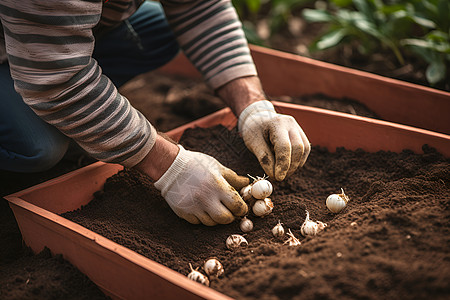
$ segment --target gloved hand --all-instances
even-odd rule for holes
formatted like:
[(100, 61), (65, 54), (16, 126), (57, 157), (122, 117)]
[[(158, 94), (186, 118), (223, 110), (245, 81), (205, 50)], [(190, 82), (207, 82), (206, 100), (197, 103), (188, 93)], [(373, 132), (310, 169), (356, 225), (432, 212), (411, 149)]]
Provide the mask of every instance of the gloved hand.
[(266, 100), (253, 103), (243, 110), (239, 117), (238, 124), (239, 131), (247, 147), (257, 158), (267, 175), (279, 181), (292, 174), (299, 166), (303, 166), (306, 161), (311, 149), (308, 139), (296, 120), (291, 116), (280, 114), (276, 112), (271, 102)]
[(242, 199), (237, 191), (249, 184), (249, 179), (243, 176), (239, 176), (233, 171), (225, 167), (212, 157), (202, 153), (189, 151), (179, 145), (180, 150), (174, 161), (167, 171), (154, 184), (172, 209), (177, 215), (191, 223), (196, 224), (202, 223), (209, 226), (220, 224), (227, 224), (232, 222), (236, 216), (242, 216), (246, 214), (248, 210), (246, 203)]

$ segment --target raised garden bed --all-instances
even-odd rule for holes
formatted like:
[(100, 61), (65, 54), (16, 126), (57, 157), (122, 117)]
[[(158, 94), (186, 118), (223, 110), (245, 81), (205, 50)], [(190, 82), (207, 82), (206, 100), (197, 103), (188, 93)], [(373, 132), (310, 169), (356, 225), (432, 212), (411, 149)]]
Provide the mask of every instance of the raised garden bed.
[[(207, 298), (212, 299), (227, 298), (222, 294), (191, 282), (182, 274), (163, 267), (140, 255), (82, 227), (56, 215), (77, 209), (91, 201), (94, 193), (100, 189), (107, 178), (116, 174), (121, 166), (96, 163), (85, 168), (7, 197), (17, 217), (25, 243), (38, 252), (48, 245), (53, 253), (60, 253), (94, 281), (104, 291), (113, 298), (176, 297), (187, 299)], [(294, 98), (320, 93), (328, 97), (357, 99), (378, 116), (383, 119), (444, 132), (448, 132), (449, 93), (442, 92), (339, 67), (292, 55), (287, 55), (253, 46), (253, 54), (266, 90), (274, 98), (288, 95)], [(420, 130), (405, 126), (345, 115), (301, 107), (299, 113), (288, 105), (277, 104), (279, 110), (290, 114), (296, 111), (296, 116), (313, 144), (325, 147), (334, 152), (337, 146), (346, 146), (350, 151), (362, 147), (369, 152), (384, 150), (400, 151), (406, 147), (422, 154), (422, 144), (429, 144), (448, 157), (450, 156), (449, 135)], [(199, 126), (209, 126), (221, 123), (232, 129), (236, 121), (229, 111), (225, 110), (196, 122)], [(197, 78), (190, 65), (181, 57), (160, 71)], [(185, 129), (194, 126), (190, 124), (170, 133), (175, 138), (179, 138)], [(436, 157), (432, 151), (424, 156)], [(431, 285), (439, 287), (439, 283)]]
[[(47, 246), (55, 253), (62, 253), (64, 257), (76, 266), (109, 295), (116, 298), (169, 297), (183, 297), (187, 299), (221, 299), (227, 296), (188, 280), (185, 275), (188, 269), (181, 273), (167, 268), (135, 252), (68, 220), (57, 215), (69, 211), (75, 210), (91, 201), (94, 193), (100, 190), (106, 179), (116, 174), (120, 166), (97, 163), (54, 180), (7, 197), (17, 218), (25, 241), (36, 252)], [(294, 201), (298, 205), (288, 212), (295, 213), (297, 220), (284, 221), (298, 235), (298, 229), (302, 220), (305, 207), (309, 209), (313, 217), (330, 223), (330, 227), (317, 239), (307, 239), (303, 245), (311, 245), (310, 253), (312, 262), (320, 262), (315, 253), (331, 257), (345, 255), (345, 261), (356, 263), (350, 252), (356, 249), (360, 256), (364, 252), (358, 243), (351, 247), (344, 240), (344, 250), (340, 251), (336, 248), (327, 249), (321, 254), (320, 245), (332, 238), (340, 240), (343, 234), (351, 241), (351, 230), (355, 230), (361, 241), (365, 235), (364, 229), (360, 233), (348, 224), (355, 221), (359, 226), (367, 226), (375, 231), (371, 237), (375, 245), (368, 245), (370, 252), (387, 246), (375, 240), (391, 236), (387, 233), (392, 230), (392, 237), (399, 238), (401, 233), (407, 241), (408, 235), (417, 239), (414, 245), (427, 249), (429, 242), (425, 243), (421, 236), (428, 237), (411, 223), (420, 208), (429, 204), (433, 206), (429, 211), (434, 217), (443, 218), (442, 200), (448, 198), (448, 171), (437, 171), (429, 173), (416, 167), (409, 167), (410, 176), (418, 176), (422, 183), (431, 182), (433, 187), (441, 189), (441, 194), (417, 201), (422, 189), (413, 184), (415, 195), (393, 197), (401, 191), (396, 189), (401, 176), (391, 183), (384, 176), (368, 178), (351, 187), (345, 186), (352, 176), (355, 181), (361, 178), (360, 173), (369, 166), (364, 166), (362, 171), (351, 172), (351, 167), (359, 160), (355, 157), (348, 162), (349, 166), (339, 166), (347, 175), (340, 173), (328, 174), (331, 184), (320, 188), (324, 195), (342, 187), (346, 188), (353, 201), (345, 214), (334, 217), (322, 210), (324, 198), (308, 197), (309, 184), (287, 184), (283, 193), (283, 182), (279, 185), (277, 193), (285, 194), (295, 192), (291, 197), (291, 205)], [(350, 152), (362, 157), (362, 161), (368, 157), (365, 152), (376, 152), (382, 149), (400, 152), (405, 147), (422, 154), (422, 144), (429, 144), (448, 157), (450, 138), (445, 135), (375, 120), (312, 108), (276, 103), (278, 110), (294, 115), (308, 132), (312, 145), (323, 146), (314, 151), (317, 157), (325, 153), (324, 146), (334, 152), (337, 146), (345, 146), (351, 152), (337, 151), (334, 158)], [(178, 139), (184, 130), (195, 125), (202, 126), (213, 126), (220, 123), (232, 129), (236, 120), (227, 109), (170, 132), (173, 138)], [(267, 247), (260, 242), (258, 246), (269, 249), (258, 254), (274, 258), (270, 253), (278, 251), (301, 254), (304, 248), (288, 249), (270, 240)], [(395, 215), (396, 210), (405, 212), (406, 225), (397, 230), (389, 229), (386, 233), (387, 216), (391, 216), (394, 223), (400, 222)], [(433, 150), (422, 156), (417, 156), (409, 152), (404, 155), (428, 161), (430, 167), (442, 160)], [(431, 234), (435, 233), (442, 238), (442, 233), (449, 229), (443, 221), (431, 225)], [(410, 159), (397, 161), (392, 153), (379, 154), (389, 164), (402, 165)], [(430, 282), (434, 282), (434, 293), (442, 293), (441, 281), (430, 274)], [(403, 266), (392, 270), (380, 261), (379, 268), (407, 274)], [(197, 233), (204, 230), (218, 239), (223, 240), (208, 227), (197, 227)], [(409, 199), (416, 202), (410, 211), (404, 208)], [(358, 203), (366, 215), (359, 216), (360, 211), (352, 212), (351, 207), (358, 209)], [(219, 250), (225, 250), (222, 242), (211, 243)], [(374, 196), (374, 201), (365, 202), (364, 193)], [(378, 202), (382, 210), (381, 216), (377, 216), (375, 207)], [(447, 259), (440, 253), (437, 260), (445, 265)], [(321, 169), (331, 166), (323, 161), (318, 163)], [(432, 248), (439, 253), (441, 248), (432, 242)], [(423, 253), (419, 251), (412, 256), (421, 258)], [(199, 264), (202, 257), (190, 263)], [(228, 227), (235, 233), (235, 224)], [(378, 268), (375, 260), (371, 270)], [(365, 190), (358, 190), (359, 185), (365, 186)], [(394, 208), (394, 213), (390, 212), (389, 204)], [(387, 164), (380, 169), (385, 172)], [(393, 201), (386, 203), (384, 197)], [(274, 213), (272, 222), (278, 217)], [(190, 226), (184, 222), (182, 228)], [(261, 221), (270, 223), (268, 218)], [(265, 230), (261, 224), (259, 231)], [(229, 273), (234, 271), (227, 266)], [(374, 279), (375, 286), (380, 283)], [(338, 222), (331, 227), (333, 221)], [(432, 268), (427, 264), (426, 269)], [(364, 151), (357, 150), (362, 147)], [(168, 217), (171, 212), (167, 210)]]
[[(373, 299), (388, 298), (443, 298), (450, 294), (448, 283), (450, 278), (448, 246), (444, 241), (449, 230), (447, 207), (450, 194), (450, 159), (445, 159), (434, 150), (424, 145), (425, 154), (415, 154), (410, 151), (369, 153), (362, 150), (350, 151), (342, 148), (332, 153), (317, 145), (312, 151), (308, 163), (285, 182), (275, 182), (272, 197), (275, 208), (269, 216), (260, 219), (251, 213), (247, 216), (254, 222), (254, 230), (245, 234), (250, 246), (234, 251), (227, 250), (225, 239), (232, 234), (242, 234), (237, 221), (232, 224), (212, 227), (189, 224), (175, 215), (148, 179), (134, 171), (126, 170), (108, 179), (103, 190), (95, 194), (95, 199), (82, 209), (62, 215), (107, 238), (184, 275), (189, 274), (189, 263), (200, 268), (209, 257), (217, 257), (224, 266), (226, 275), (211, 283), (211, 287), (228, 296), (238, 299), (291, 299), (295, 297), (308, 299), (357, 298)], [(179, 141), (188, 148), (209, 154), (241, 174), (263, 175), (263, 171), (254, 157), (245, 147), (237, 132), (219, 126), (208, 129), (188, 129)], [(339, 191), (342, 186), (351, 199), (347, 208), (337, 216), (326, 209), (325, 200), (328, 195)], [(311, 217), (327, 223), (328, 227), (316, 237), (301, 238), (300, 227), (305, 218), (305, 210), (309, 210)], [(271, 230), (279, 220), (299, 238), (303, 244), (294, 248), (283, 244), (287, 237), (281, 240), (274, 238)]]

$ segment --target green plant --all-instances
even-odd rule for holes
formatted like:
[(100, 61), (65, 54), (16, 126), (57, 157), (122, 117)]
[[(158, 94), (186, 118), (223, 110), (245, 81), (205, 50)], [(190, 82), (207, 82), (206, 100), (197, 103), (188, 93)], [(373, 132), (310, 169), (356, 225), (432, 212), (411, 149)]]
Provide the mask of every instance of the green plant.
[(278, 33), (281, 29), (288, 21), (291, 16), (292, 10), (293, 10), (314, 0), (231, 0), (243, 24), (243, 28), (248, 41), (253, 44), (261, 45), (266, 43), (267, 41), (257, 34), (256, 28), (258, 20), (263, 10), (266, 15), (270, 29), (270, 35)]
[(371, 54), (378, 50), (378, 46), (392, 51), (400, 64), (404, 64), (404, 58), (400, 48), (400, 39), (407, 37), (413, 21), (410, 16), (396, 13), (401, 9), (398, 5), (384, 5), (380, 0), (355, 0), (351, 1), (335, 0), (330, 2), (335, 6), (330, 11), (318, 9), (304, 9), (302, 13), (306, 20), (312, 22), (324, 22), (329, 24), (329, 30), (318, 39), (313, 46), (312, 50), (322, 50), (336, 46), (342, 43), (346, 43), (357, 42), (359, 52), (365, 55)]
[(436, 30), (429, 33), (420, 39), (406, 39), (402, 40), (402, 44), (406, 46), (410, 46), (415, 53), (423, 58), (428, 64), (425, 74), (428, 82), (433, 86), (446, 79), (447, 68), (450, 61), (450, 41), (449, 34), (438, 30)]
[(269, 13), (271, 34), (276, 33), (289, 21), (289, 19), (292, 15), (292, 11), (299, 7), (300, 7), (308, 3), (312, 2), (312, 0), (270, 0), (271, 6)]
[(423, 1), (414, 1), (415, 8), (423, 17), (434, 23), (433, 29), (420, 38), (409, 38), (401, 40), (401, 44), (406, 47), (410, 47), (417, 55), (427, 62), (428, 66), (425, 74), (428, 81), (431, 85), (435, 85), (446, 80), (450, 85), (448, 77), (447, 70), (450, 66), (450, 2), (447, 0), (427, 0)]
[(246, 20), (248, 20), (254, 22), (259, 11), (260, 11), (262, 4), (263, 6), (263, 1), (261, 0), (232, 0), (232, 3), (241, 19)]
[(410, 55), (411, 51), (418, 57), (428, 63), (428, 67), (426, 71), (426, 77), (429, 83), (433, 85), (446, 79), (446, 67), (450, 59), (449, 48), (450, 4), (449, 0), (384, 0), (330, 0), (325, 9), (304, 9), (302, 13), (304, 18), (310, 22), (320, 22), (329, 24), (328, 29), (311, 46), (311, 50), (323, 50), (345, 44), (357, 44), (357, 48), (361, 54), (368, 56), (382, 49), (388, 49), (395, 55), (397, 62), (401, 65), (405, 65), (405, 54)]
[(263, 45), (264, 41), (258, 34), (256, 28), (256, 23), (258, 12), (260, 11), (262, 3), (261, 0), (232, 0), (232, 3), (238, 14), (242, 22), (244, 32), (247, 39), (249, 43), (259, 45)]

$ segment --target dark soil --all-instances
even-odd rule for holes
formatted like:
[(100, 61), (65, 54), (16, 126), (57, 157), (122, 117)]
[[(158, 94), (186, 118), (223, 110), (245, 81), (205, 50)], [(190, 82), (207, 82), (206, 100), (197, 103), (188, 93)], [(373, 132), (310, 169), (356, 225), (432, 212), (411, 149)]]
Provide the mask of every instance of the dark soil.
[(93, 283), (83, 274), (59, 255), (52, 256), (49, 249), (46, 249), (37, 255), (33, 255), (30, 250), (12, 264), (3, 265), (1, 274), (0, 272), (1, 291), (0, 295), (2, 299), (88, 299), (106, 299), (105, 295), (99, 290), (97, 286)]
[[(447, 299), (450, 295), (450, 223), (450, 161), (425, 145), (422, 154), (415, 154), (407, 150), (400, 153), (385, 152), (369, 153), (362, 150), (352, 151), (341, 148), (332, 153), (320, 147), (314, 147), (305, 166), (284, 182), (274, 182), (274, 192), (271, 197), (275, 206), (273, 213), (262, 219), (249, 214), (249, 218), (254, 221), (255, 229), (246, 235), (250, 246), (233, 252), (225, 248), (225, 240), (231, 234), (240, 233), (237, 220), (231, 224), (212, 227), (190, 224), (175, 215), (147, 178), (135, 171), (125, 170), (108, 179), (103, 191), (97, 192), (93, 201), (83, 208), (63, 215), (108, 238), (183, 274), (188, 274), (190, 262), (196, 267), (209, 257), (216, 256), (225, 267), (225, 276), (211, 283), (212, 288), (238, 299)], [(186, 148), (203, 152), (214, 156), (223, 164), (242, 174), (262, 176), (263, 172), (254, 157), (246, 148), (236, 131), (231, 132), (219, 126), (212, 129), (193, 129), (186, 132), (181, 141)], [(325, 199), (329, 194), (338, 192), (342, 186), (351, 199), (346, 209), (338, 214), (329, 213), (325, 205)], [(305, 210), (309, 211), (312, 219), (326, 222), (329, 226), (317, 236), (305, 238), (300, 236), (300, 227), (305, 218)], [(271, 229), (279, 220), (301, 240), (302, 246), (290, 247), (272, 236)]]

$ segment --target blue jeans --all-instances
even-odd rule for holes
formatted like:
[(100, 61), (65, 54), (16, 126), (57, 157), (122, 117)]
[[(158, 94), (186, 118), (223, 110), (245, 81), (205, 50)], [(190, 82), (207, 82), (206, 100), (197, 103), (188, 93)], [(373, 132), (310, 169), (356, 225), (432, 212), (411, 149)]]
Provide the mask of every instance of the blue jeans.
[[(137, 75), (153, 70), (167, 63), (179, 53), (179, 48), (165, 18), (161, 5), (157, 2), (146, 1), (130, 18), (118, 27), (101, 36), (96, 42), (93, 56), (99, 63), (104, 73), (119, 87)], [(42, 120), (24, 103), (21, 97), (14, 89), (14, 84), (10, 74), (8, 64), (0, 64), (0, 169), (17, 172), (37, 172), (49, 169), (61, 160), (68, 148), (69, 139), (55, 128)]]

